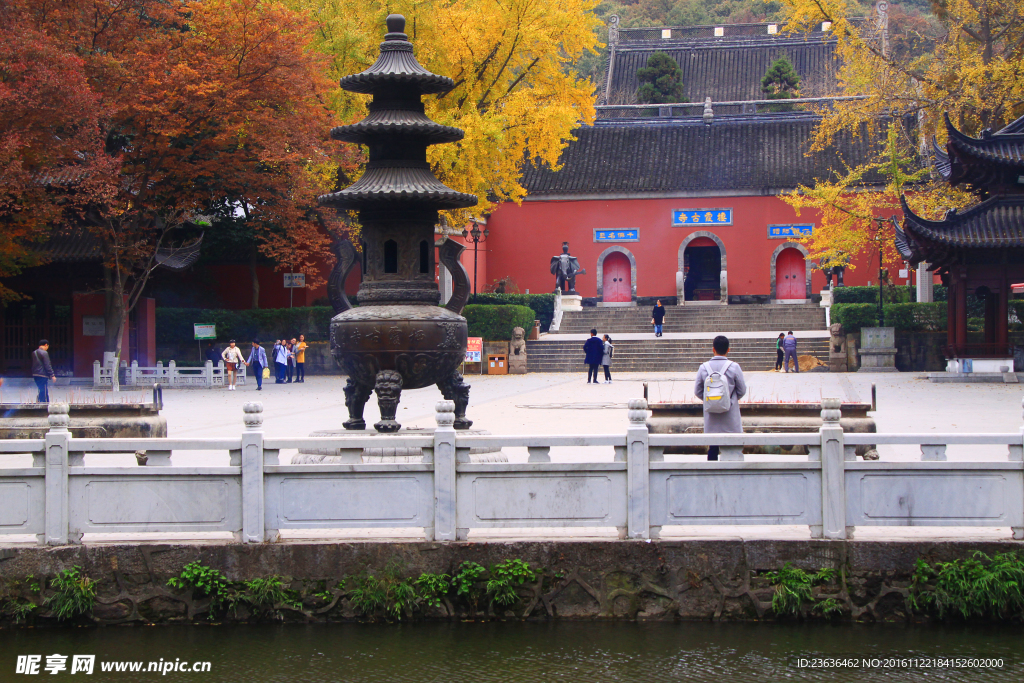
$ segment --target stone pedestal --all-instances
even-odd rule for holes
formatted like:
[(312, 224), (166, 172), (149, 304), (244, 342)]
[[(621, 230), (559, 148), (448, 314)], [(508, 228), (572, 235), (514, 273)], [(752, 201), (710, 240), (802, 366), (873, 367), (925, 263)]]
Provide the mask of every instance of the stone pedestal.
[(889, 327), (879, 328), (861, 328), (861, 343), (859, 352), (860, 358), (860, 368), (857, 372), (898, 372), (895, 366), (895, 358), (897, 351), (895, 344), (895, 328)]
[(832, 290), (827, 289), (820, 292), (821, 299), (820, 306), (823, 307), (830, 307), (833, 302), (833, 294)]
[[(423, 463), (424, 454), (422, 449), (389, 446), (387, 436), (372, 430), (319, 430), (311, 433), (310, 437), (381, 437), (381, 447), (351, 448), (323, 448), (307, 447), (299, 449), (297, 454), (292, 456), (291, 464), (362, 464), (385, 463)], [(508, 462), (507, 456), (499, 448), (489, 447), (475, 447), (470, 449), (470, 462)], [(418, 436), (433, 435), (434, 428), (414, 428), (401, 428), (397, 436)], [(492, 435), (489, 431), (477, 429), (463, 430), (462, 435)]]
[(576, 294), (561, 294), (561, 311), (582, 311), (582, 304), (583, 296)]

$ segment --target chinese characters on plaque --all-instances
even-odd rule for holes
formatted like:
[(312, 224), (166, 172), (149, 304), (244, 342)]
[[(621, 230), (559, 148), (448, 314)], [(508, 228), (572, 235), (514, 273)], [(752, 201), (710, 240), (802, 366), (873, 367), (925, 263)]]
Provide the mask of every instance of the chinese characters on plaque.
[(639, 230), (635, 228), (631, 229), (594, 229), (594, 242), (635, 242), (639, 240)]
[(814, 224), (799, 224), (797, 225), (768, 225), (768, 239), (800, 238), (812, 236)]
[(733, 221), (732, 208), (712, 208), (710, 209), (694, 209), (672, 210), (672, 227), (681, 227), (693, 225), (703, 226), (706, 225), (732, 225)]

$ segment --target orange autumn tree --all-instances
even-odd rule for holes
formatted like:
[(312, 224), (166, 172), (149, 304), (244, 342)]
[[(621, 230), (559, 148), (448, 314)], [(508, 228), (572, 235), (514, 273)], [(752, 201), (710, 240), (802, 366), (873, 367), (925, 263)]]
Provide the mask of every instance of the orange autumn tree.
[[(15, 23), (8, 9), (0, 9), (0, 227), (0, 277), (10, 277), (41, 262), (34, 246), (48, 237), (50, 228), (64, 213), (82, 208), (96, 189), (92, 178), (105, 176), (109, 171), (110, 158), (102, 154), (98, 124), (98, 99), (88, 86), (81, 57), (55, 44), (44, 35)], [(0, 282), (0, 305), (19, 299), (21, 295)], [(56, 182), (74, 190), (57, 197), (48, 195), (47, 184)]]
[(14, 0), (19, 23), (47, 37), (58, 49), (81, 56), (88, 84), (99, 100), (98, 134), (104, 156), (117, 162), (93, 184), (98, 186), (81, 219), (103, 243), (107, 316), (107, 350), (120, 352), (123, 321), (140, 297), (158, 261), (159, 250), (177, 246), (204, 227), (213, 208), (228, 203), (255, 228), (261, 251), (280, 266), (304, 271), (315, 286), (326, 275), (317, 271), (314, 258), (326, 250), (331, 217), (321, 217), (316, 210), (315, 196), (334, 188), (344, 157), (325, 139), (332, 122), (323, 98), (333, 85), (325, 80), (322, 60), (308, 48), (313, 29), (306, 19), (271, 0)]

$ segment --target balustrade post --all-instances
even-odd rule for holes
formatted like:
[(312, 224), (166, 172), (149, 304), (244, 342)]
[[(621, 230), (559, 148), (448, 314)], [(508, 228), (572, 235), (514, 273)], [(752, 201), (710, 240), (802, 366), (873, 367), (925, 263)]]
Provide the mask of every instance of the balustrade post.
[(65, 403), (55, 403), (48, 406), (48, 420), (49, 428), (44, 438), (45, 458), (45, 477), (44, 534), (36, 536), (40, 543), (51, 545), (66, 545), (69, 541), (69, 485), (68, 474), (71, 433), (68, 429), (69, 421), (69, 406)]
[(167, 374), (169, 379), (168, 380), (168, 385), (173, 388), (177, 385), (177, 372), (176, 363), (174, 360), (170, 360), (168, 364)]
[(644, 398), (628, 400), (627, 457), (627, 521), (626, 536), (631, 539), (647, 539), (651, 537), (652, 529), (650, 525), (650, 484), (649, 461), (649, 433), (646, 425), (648, 403)]
[(212, 389), (214, 385), (214, 379), (213, 364), (211, 360), (207, 360), (204, 365), (204, 373), (206, 384), (208, 389)]
[(455, 405), (453, 401), (438, 401), (436, 405), (435, 419), (437, 426), (434, 432), (433, 457), (434, 483), (434, 509), (433, 528), (425, 528), (427, 540), (448, 541), (458, 540), (460, 532), (464, 537), (466, 530), (457, 530), (456, 486), (457, 482), (456, 433), (453, 426), (455, 418)]
[(126, 382), (127, 386), (137, 386), (139, 383), (139, 365), (137, 360), (132, 360), (127, 373)]
[(102, 366), (99, 360), (95, 360), (93, 364), (93, 370), (94, 388), (98, 388), (102, 386)]
[(239, 540), (246, 543), (260, 543), (267, 540), (265, 531), (264, 480), (264, 457), (263, 406), (262, 402), (248, 402), (243, 405), (245, 430), (241, 436), (242, 502), (242, 529)]
[(819, 431), (821, 442), (821, 476), (822, 526), (820, 530), (812, 526), (812, 536), (833, 539), (843, 539), (848, 538), (853, 529), (846, 526), (845, 466), (844, 433), (840, 425), (841, 411), (841, 398), (823, 398), (821, 415), (823, 423)]

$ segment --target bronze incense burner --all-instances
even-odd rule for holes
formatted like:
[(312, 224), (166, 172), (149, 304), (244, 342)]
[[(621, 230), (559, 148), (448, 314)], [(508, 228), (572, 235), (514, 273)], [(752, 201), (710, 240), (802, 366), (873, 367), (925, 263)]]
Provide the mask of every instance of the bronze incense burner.
[(364, 72), (340, 79), (342, 89), (374, 95), (364, 121), (332, 130), (333, 139), (368, 145), (369, 159), (365, 173), (356, 183), (341, 191), (320, 197), (321, 204), (344, 210), (357, 209), (363, 230), (365, 268), (358, 294), (359, 306), (352, 309), (343, 291), (344, 280), (358, 258), (352, 244), (343, 244), (328, 287), (336, 314), (331, 323), (331, 352), (348, 377), (345, 393), (349, 416), (345, 429), (365, 429), (364, 405), (375, 390), (382, 419), (373, 426), (380, 432), (395, 432), (402, 426), (394, 419), (402, 390), (437, 385), (446, 400), (455, 401), (455, 429), (466, 429), (473, 423), (465, 417), (470, 388), (457, 370), (465, 358), (468, 329), (466, 320), (460, 314), (469, 296), (468, 275), (457, 259), (464, 247), (447, 239), (439, 250), (439, 258), (453, 275), (454, 294), (445, 307), (439, 307), (439, 292), (435, 277), (435, 230), (439, 210), (475, 206), (477, 197), (450, 189), (434, 176), (425, 157), (428, 145), (461, 141), (464, 131), (434, 123), (425, 114), (421, 96), (449, 92), (454, 86), (453, 80), (427, 72), (415, 59), (402, 15), (387, 16), (387, 31), (377, 62)]

